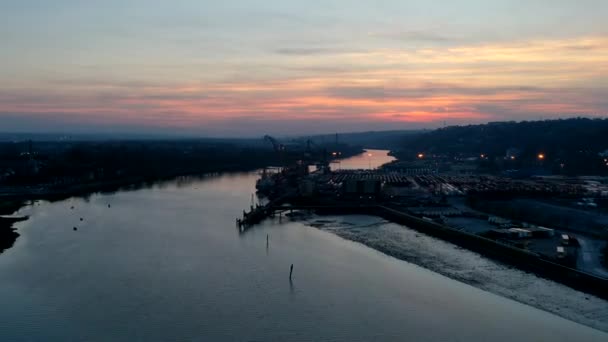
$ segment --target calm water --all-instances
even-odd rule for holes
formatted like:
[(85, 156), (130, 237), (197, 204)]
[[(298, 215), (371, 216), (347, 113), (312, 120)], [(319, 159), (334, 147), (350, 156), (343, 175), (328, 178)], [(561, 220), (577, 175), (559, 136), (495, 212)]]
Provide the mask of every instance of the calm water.
[(337, 163), (332, 163), (332, 169), (374, 169), (379, 167), (396, 159), (388, 155), (389, 151), (383, 150), (378, 150), (368, 149), (362, 154), (349, 158), (341, 160)]
[[(22, 209), (21, 213), (31, 215), (30, 220), (19, 224), (20, 237), (14, 247), (0, 256), (0, 341), (348, 341), (455, 340), (607, 341), (608, 335), (522, 304), (491, 294), (408, 263), (391, 258), (364, 246), (301, 223), (270, 221), (239, 236), (234, 223), (239, 211), (248, 206), (257, 175), (248, 173), (196, 179), (183, 179), (146, 189), (36, 205)], [(289, 266), (294, 263), (294, 281), (288, 280)], [(267, 233), (271, 243), (266, 247)]]

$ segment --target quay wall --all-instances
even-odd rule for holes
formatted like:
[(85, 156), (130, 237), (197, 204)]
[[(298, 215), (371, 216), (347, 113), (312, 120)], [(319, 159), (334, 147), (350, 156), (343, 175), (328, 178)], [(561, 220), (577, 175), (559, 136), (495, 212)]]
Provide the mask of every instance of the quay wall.
[(603, 278), (561, 265), (541, 257), (540, 255), (473, 234), (457, 230), (447, 226), (425, 220), (385, 206), (369, 207), (371, 213), (384, 218), (390, 221), (402, 224), (426, 234), (439, 238), (505, 263), (536, 274), (542, 277), (559, 282), (578, 290), (592, 294), (604, 299), (608, 300), (608, 279)]
[(405, 225), (420, 232), (452, 243), (503, 263), (514, 266), (520, 269), (563, 284), (573, 288), (599, 297), (608, 300), (608, 279), (600, 277), (561, 265), (545, 258), (538, 254), (474, 234), (459, 230), (431, 221), (425, 220), (396, 209), (381, 205), (367, 204), (349, 204), (345, 205), (315, 205), (265, 206), (259, 218), (260, 221), (275, 211), (298, 210), (313, 210), (321, 214), (363, 214), (379, 216), (389, 221)]

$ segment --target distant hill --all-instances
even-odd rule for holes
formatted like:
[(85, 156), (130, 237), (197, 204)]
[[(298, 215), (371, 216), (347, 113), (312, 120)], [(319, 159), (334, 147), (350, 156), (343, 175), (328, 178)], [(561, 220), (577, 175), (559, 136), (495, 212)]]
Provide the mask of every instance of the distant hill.
[(608, 149), (608, 119), (573, 118), (556, 120), (512, 122), (496, 122), (480, 125), (454, 126), (443, 128), (417, 135), (405, 137), (402, 141), (397, 155), (402, 159), (413, 158), (418, 153), (456, 155), (478, 155), (483, 154), (493, 159), (505, 156), (509, 150), (517, 152), (519, 160), (532, 162), (540, 153), (547, 157), (547, 164), (559, 165), (563, 168), (562, 164), (574, 173), (584, 172), (599, 173), (605, 173), (608, 168), (600, 154)]
[(439, 129), (422, 134), (408, 137), (401, 142), (402, 148), (419, 149), (430, 152), (453, 153), (491, 153), (495, 154), (504, 153), (506, 149), (515, 148), (536, 153), (539, 149), (546, 152), (563, 151), (576, 151), (581, 150), (593, 152), (600, 152), (608, 149), (608, 119), (595, 119), (578, 118), (572, 119), (537, 121), (509, 122), (495, 122), (481, 125), (453, 126)]
[[(215, 143), (227, 143), (259, 147), (269, 147), (268, 142), (263, 139), (263, 133), (259, 137), (243, 138), (231, 138), (179, 135), (145, 134), (134, 134), (118, 133), (114, 134), (100, 133), (95, 134), (75, 133), (60, 134), (56, 133), (34, 133), (0, 132), (0, 142), (24, 142), (28, 141), (39, 142), (72, 142), (105, 141), (195, 141)], [(377, 131), (346, 133), (337, 134), (339, 144), (369, 148), (389, 149), (399, 147), (405, 137), (426, 132), (426, 130), (409, 131), (401, 130), (397, 131)], [(295, 144), (306, 145), (308, 138), (320, 146), (333, 145), (336, 140), (336, 134), (327, 134), (323, 135), (303, 136), (276, 136), (277, 140), (286, 144)]]
[(395, 149), (401, 147), (402, 144), (405, 138), (419, 135), (429, 131), (423, 130), (397, 130), (393, 131), (374, 131), (364, 132), (342, 133), (338, 134), (336, 139), (336, 134), (318, 135), (310, 137), (310, 139), (319, 144), (325, 144), (333, 142), (337, 139), (339, 143), (354, 146), (360, 146), (364, 148), (379, 149)]

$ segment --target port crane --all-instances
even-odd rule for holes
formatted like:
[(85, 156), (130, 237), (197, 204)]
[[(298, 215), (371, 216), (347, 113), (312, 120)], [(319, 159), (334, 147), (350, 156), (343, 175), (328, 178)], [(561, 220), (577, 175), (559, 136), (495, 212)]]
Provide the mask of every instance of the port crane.
[(319, 145), (310, 138), (305, 141), (303, 148), (300, 144), (299, 148), (295, 147), (294, 149), (289, 148), (275, 138), (269, 135), (264, 135), (263, 140), (271, 143), (275, 152), (279, 157), (282, 163), (286, 163), (291, 155), (294, 161), (298, 161), (295, 165), (308, 167), (308, 165), (316, 165), (318, 169), (324, 170), (329, 169), (328, 153), (326, 148)]
[(281, 143), (271, 136), (270, 135), (266, 135), (262, 138), (266, 141), (270, 142), (272, 145), (275, 152), (279, 153), (286, 150), (286, 149), (285, 145)]
[(269, 135), (264, 135), (263, 140), (271, 143), (274, 151), (277, 155), (282, 168), (286, 162), (286, 157), (287, 149), (285, 145), (277, 140), (277, 139)]
[[(307, 160), (308, 164), (315, 164), (316, 168), (324, 171), (329, 170), (329, 165), (327, 149), (318, 145), (312, 140), (308, 138), (306, 145), (306, 151), (304, 155)], [(314, 154), (313, 147), (316, 147), (320, 152), (320, 159), (315, 160)]]

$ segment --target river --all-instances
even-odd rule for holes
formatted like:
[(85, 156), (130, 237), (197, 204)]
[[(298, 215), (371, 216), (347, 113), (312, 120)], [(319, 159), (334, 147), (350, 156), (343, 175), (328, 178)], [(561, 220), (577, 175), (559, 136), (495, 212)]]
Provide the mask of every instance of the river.
[[(20, 236), (13, 247), (0, 256), (0, 341), (401, 341), (489, 341), (533, 340), (538, 341), (607, 341), (608, 334), (469, 285), (408, 262), (390, 257), (364, 245), (374, 245), (359, 239), (371, 230), (411, 231), (370, 217), (308, 218), (304, 221), (270, 220), (240, 235), (234, 220), (249, 203), (258, 173), (241, 173), (198, 177), (185, 177), (146, 188), (54, 202), (40, 202), (21, 209), (18, 214), (29, 215), (31, 219), (17, 224)], [(447, 244), (429, 238), (427, 248), (444, 250)], [(452, 247), (458, 253), (467, 253), (467, 258), (486, 260), (478, 256)], [(358, 156), (358, 165), (369, 163), (368, 156)], [(291, 263), (294, 267), (293, 280), (288, 280)]]
[(365, 149), (364, 153), (348, 158), (339, 160), (335, 163), (332, 163), (332, 169), (340, 169), (344, 170), (351, 169), (359, 169), (366, 170), (375, 169), (383, 165), (391, 162), (395, 160), (395, 158), (389, 155), (389, 151), (385, 150), (369, 149)]

